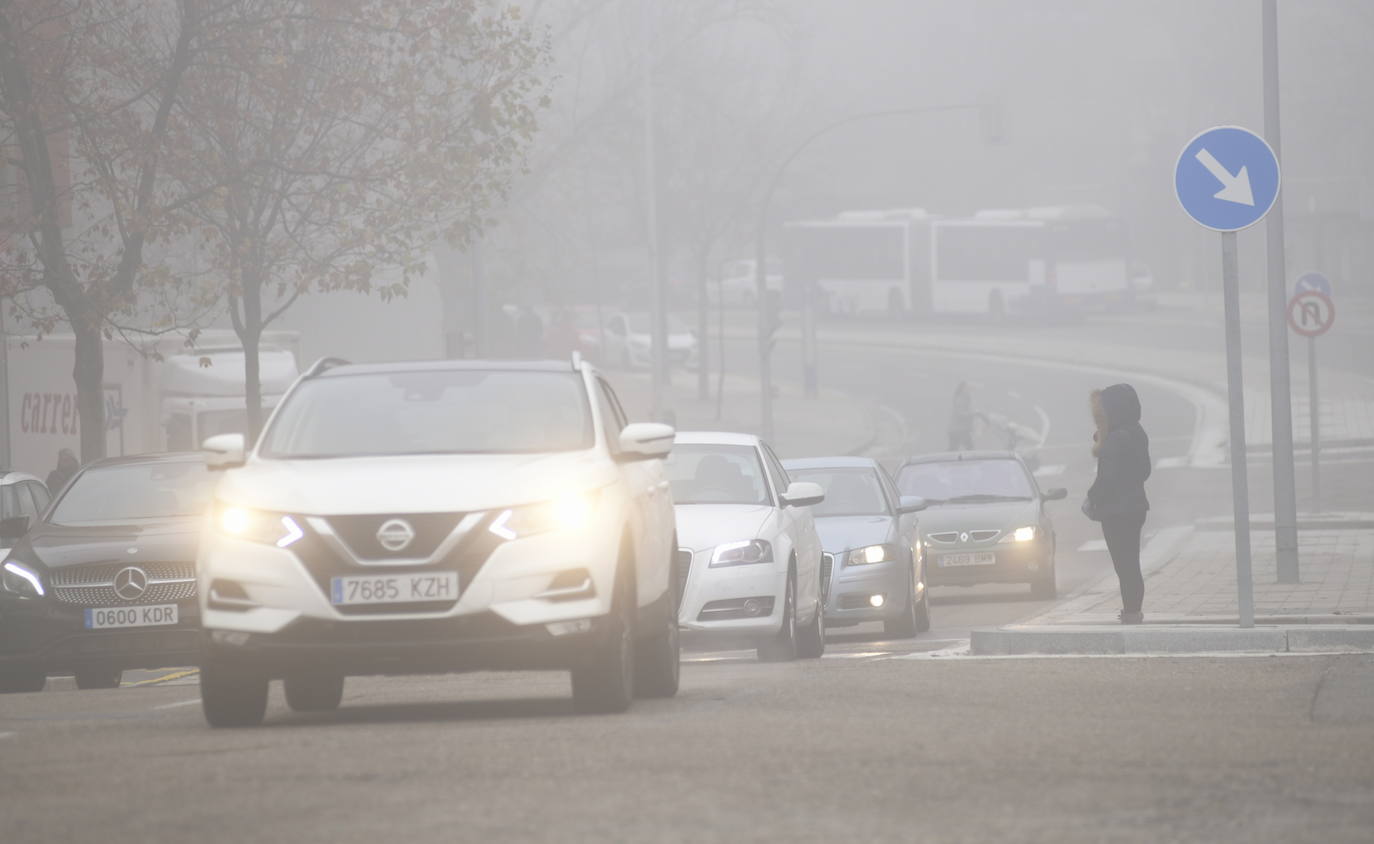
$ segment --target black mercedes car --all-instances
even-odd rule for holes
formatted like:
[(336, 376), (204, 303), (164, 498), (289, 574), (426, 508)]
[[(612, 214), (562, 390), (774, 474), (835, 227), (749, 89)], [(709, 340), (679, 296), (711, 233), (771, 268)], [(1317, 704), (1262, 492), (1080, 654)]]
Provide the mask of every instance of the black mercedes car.
[(0, 567), (0, 692), (41, 691), (48, 675), (72, 673), (81, 689), (118, 687), (123, 670), (197, 664), (198, 616), (194, 562), (202, 519), (209, 502), (212, 479), (199, 452), (106, 459), (83, 468), (35, 525), (27, 515), (0, 522), (0, 535), (20, 537)]

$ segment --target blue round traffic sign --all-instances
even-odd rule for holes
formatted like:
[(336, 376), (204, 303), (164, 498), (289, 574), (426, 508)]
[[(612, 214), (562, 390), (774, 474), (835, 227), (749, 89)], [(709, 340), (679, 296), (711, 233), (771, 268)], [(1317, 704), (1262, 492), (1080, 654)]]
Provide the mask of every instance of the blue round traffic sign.
[(1320, 272), (1309, 272), (1299, 277), (1294, 287), (1294, 295), (1305, 292), (1318, 292), (1329, 298), (1332, 296), (1332, 286), (1330, 280)]
[(1261, 220), (1276, 201), (1281, 183), (1280, 167), (1277, 158), (1265, 140), (1249, 130), (1233, 126), (1219, 126), (1207, 130), (1194, 137), (1183, 149), (1175, 166), (1175, 193), (1185, 212), (1204, 227), (1225, 232), (1243, 229)]

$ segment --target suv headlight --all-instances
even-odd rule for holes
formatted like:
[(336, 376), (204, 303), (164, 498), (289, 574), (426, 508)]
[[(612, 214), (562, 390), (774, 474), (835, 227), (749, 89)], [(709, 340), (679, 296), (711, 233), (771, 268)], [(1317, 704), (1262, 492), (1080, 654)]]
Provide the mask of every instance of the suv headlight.
[(709, 567), (719, 567), (768, 563), (773, 561), (772, 545), (765, 540), (754, 539), (746, 541), (728, 543), (717, 546), (713, 549)]
[(897, 546), (890, 544), (877, 544), (850, 550), (846, 556), (846, 565), (864, 565), (895, 561), (899, 558), (899, 552)]
[(566, 496), (546, 502), (507, 509), (501, 512), (488, 526), (489, 532), (507, 541), (555, 530), (575, 530), (586, 526), (593, 515), (600, 495), (599, 489)]
[(1040, 531), (1038, 527), (1034, 526), (1022, 526), (1006, 534), (999, 540), (999, 544), (1020, 543), (1024, 543), (1032, 541), (1036, 539), (1040, 536)]
[(8, 593), (26, 598), (40, 597), (46, 594), (41, 578), (38, 573), (17, 562), (7, 560), (0, 571), (0, 589)]
[(215, 517), (217, 527), (223, 534), (244, 540), (286, 548), (303, 538), (304, 532), (294, 518), (290, 515), (235, 506), (220, 506)]

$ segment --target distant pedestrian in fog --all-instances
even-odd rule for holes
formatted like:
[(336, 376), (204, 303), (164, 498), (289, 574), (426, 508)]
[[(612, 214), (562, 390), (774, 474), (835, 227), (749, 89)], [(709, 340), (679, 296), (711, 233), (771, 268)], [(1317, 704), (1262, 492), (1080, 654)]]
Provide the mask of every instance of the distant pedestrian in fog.
[(973, 409), (971, 389), (967, 382), (961, 380), (954, 391), (949, 429), (949, 451), (967, 451), (974, 449), (973, 430), (977, 415)]
[(56, 468), (47, 475), (46, 482), (49, 491), (52, 495), (56, 495), (76, 473), (80, 468), (79, 463), (74, 453), (69, 449), (64, 448), (59, 451)]
[(1148, 437), (1141, 424), (1141, 404), (1132, 385), (1121, 383), (1093, 392), (1091, 398), (1093, 416), (1096, 423), (1093, 452), (1097, 459), (1097, 474), (1083, 505), (1085, 515), (1101, 523), (1104, 537), (1119, 579), (1123, 605), (1120, 618), (1123, 624), (1141, 624), (1144, 586), (1140, 562), (1142, 531), (1149, 505), (1144, 487), (1152, 468)]

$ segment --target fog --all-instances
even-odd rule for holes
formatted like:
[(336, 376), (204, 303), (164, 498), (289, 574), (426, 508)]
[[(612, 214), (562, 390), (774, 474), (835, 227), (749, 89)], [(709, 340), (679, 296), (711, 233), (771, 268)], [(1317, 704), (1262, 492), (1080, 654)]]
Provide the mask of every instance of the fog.
[[(657, 110), (663, 245), (676, 309), (689, 309), (702, 227), (720, 230), (708, 250), (713, 275), (725, 259), (752, 255), (751, 194), (787, 151), (819, 127), (854, 114), (960, 103), (994, 110), (874, 117), (831, 133), (803, 152), (782, 179), (771, 213), (772, 252), (782, 222), (859, 209), (917, 206), (947, 216), (987, 209), (1092, 202), (1120, 215), (1133, 259), (1149, 266), (1160, 288), (1211, 291), (1220, 282), (1215, 238), (1186, 218), (1174, 199), (1171, 176), (1176, 154), (1190, 137), (1212, 124), (1263, 127), (1259, 6), (1252, 2), (998, 2), (994, 0), (661, 3), (648, 27)], [(478, 247), (487, 302), (648, 304), (654, 272), (645, 247), (640, 4), (632, 2), (531, 2), (528, 15), (550, 31), (558, 77), (529, 168)], [(1374, 165), (1367, 155), (1374, 133), (1366, 83), (1374, 74), (1374, 9), (1364, 2), (1280, 3), (1279, 23), (1285, 214), (1290, 269), (1324, 271), (1356, 290), (1374, 260), (1368, 246), (1374, 216)], [(441, 248), (431, 275), (390, 305), (351, 294), (313, 298), (286, 318), (304, 331), (307, 352), (342, 351), (362, 357), (433, 357), (446, 350), (435, 307), (449, 298), (449, 330), (474, 331), (471, 255)], [(1240, 234), (1243, 287), (1258, 293), (1263, 287), (1263, 226)]]

